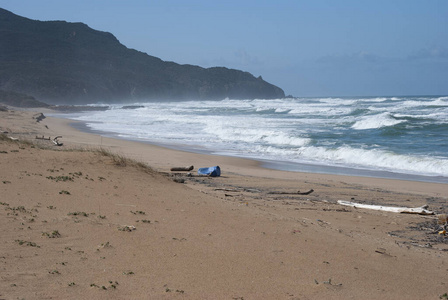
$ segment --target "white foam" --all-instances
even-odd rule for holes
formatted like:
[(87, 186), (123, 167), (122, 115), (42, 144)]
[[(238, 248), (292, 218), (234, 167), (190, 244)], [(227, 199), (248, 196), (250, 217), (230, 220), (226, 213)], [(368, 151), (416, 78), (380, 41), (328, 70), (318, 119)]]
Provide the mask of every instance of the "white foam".
[(448, 97), (441, 97), (439, 98), (438, 98), (431, 103), (430, 104), (430, 105), (439, 106), (447, 106), (448, 108)]
[(288, 146), (299, 147), (304, 146), (310, 143), (311, 139), (307, 138), (291, 136), (288, 136), (284, 134), (280, 133), (276, 133), (265, 137), (262, 139), (270, 144), (279, 146), (283, 147)]
[(435, 121), (439, 123), (447, 123), (448, 121), (448, 112), (442, 111), (432, 110), (434, 111), (433, 113), (423, 114), (400, 114), (398, 113), (394, 115), (395, 117), (402, 118), (406, 118), (425, 119), (433, 119), (433, 121)]
[(362, 117), (359, 121), (355, 122), (352, 126), (353, 129), (361, 130), (372, 129), (380, 128), (384, 127), (393, 126), (400, 123), (405, 122), (404, 120), (396, 120), (387, 112), (381, 114)]
[(330, 149), (311, 147), (306, 149), (301, 153), (308, 157), (316, 159), (323, 159), (330, 162), (340, 162), (338, 163), (364, 168), (369, 167), (373, 169), (418, 174), (448, 176), (448, 160), (433, 158), (408, 155), (401, 155), (382, 150), (372, 150), (356, 149), (346, 146), (334, 150)]
[(256, 152), (264, 154), (259, 158), (266, 158), (273, 157), (300, 163), (306, 163), (333, 166), (342, 166), (369, 170), (378, 170), (409, 174), (416, 174), (430, 176), (448, 176), (448, 160), (441, 158), (433, 158), (421, 156), (401, 155), (386, 151), (377, 149), (365, 150), (367, 149), (358, 149), (347, 146), (338, 147), (337, 149), (332, 148), (309, 146), (284, 151), (274, 147), (257, 147)]
[(361, 99), (358, 101), (373, 102), (384, 102), (388, 100), (394, 100), (392, 99), (391, 99), (383, 97), (379, 97), (377, 98), (369, 98)]
[(292, 109), (286, 108), (276, 108), (275, 111), (277, 113), (283, 113), (288, 112)]
[(441, 98), (437, 98), (430, 100), (426, 99), (416, 100), (412, 100), (404, 101), (400, 106), (405, 108), (408, 107), (413, 108), (421, 106), (421, 107), (434, 106), (440, 106), (444, 107), (448, 106), (448, 100), (447, 102), (448, 97), (439, 97)]

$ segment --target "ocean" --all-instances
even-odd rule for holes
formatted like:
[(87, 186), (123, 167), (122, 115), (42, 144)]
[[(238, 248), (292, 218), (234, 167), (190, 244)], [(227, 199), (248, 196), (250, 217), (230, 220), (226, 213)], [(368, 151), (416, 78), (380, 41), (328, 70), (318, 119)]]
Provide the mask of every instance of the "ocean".
[(189, 151), (255, 159), (263, 162), (265, 167), (283, 170), (393, 178), (448, 183), (448, 96), (404, 96), (400, 97), (337, 97), (315, 98), (290, 98), (270, 100), (235, 100), (227, 99), (220, 101), (149, 102), (135, 103), (132, 109), (119, 105), (109, 105), (109, 110), (61, 115), (56, 116), (82, 121), (86, 129), (115, 137), (146, 142)]

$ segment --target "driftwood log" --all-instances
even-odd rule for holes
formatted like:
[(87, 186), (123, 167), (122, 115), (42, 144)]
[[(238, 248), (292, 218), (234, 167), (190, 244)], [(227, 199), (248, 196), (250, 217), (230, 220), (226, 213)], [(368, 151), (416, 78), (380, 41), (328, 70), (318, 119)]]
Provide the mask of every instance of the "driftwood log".
[(359, 208), (375, 210), (391, 212), (400, 213), (418, 214), (425, 215), (432, 215), (435, 213), (426, 209), (429, 207), (426, 205), (419, 207), (412, 208), (404, 207), (390, 207), (378, 205), (370, 205), (357, 203), (348, 201), (338, 200), (338, 204), (348, 206), (350, 206), (355, 208)]
[(190, 171), (194, 169), (194, 166), (190, 165), (192, 166), (180, 167), (174, 167), (169, 170), (171, 171)]
[(310, 191), (302, 192), (299, 191), (295, 192), (284, 192), (276, 191), (268, 192), (268, 194), (283, 195), (308, 195), (315, 191), (312, 189), (308, 190)]
[(38, 137), (40, 136), (36, 136), (36, 139), (49, 140), (50, 140), (50, 137), (46, 138), (44, 136)]

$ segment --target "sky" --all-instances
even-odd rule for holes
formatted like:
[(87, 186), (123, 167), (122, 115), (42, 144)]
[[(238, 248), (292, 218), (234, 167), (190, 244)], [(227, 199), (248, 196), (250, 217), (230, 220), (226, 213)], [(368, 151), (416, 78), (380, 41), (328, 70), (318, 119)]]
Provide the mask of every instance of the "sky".
[(176, 63), (198, 65), (205, 68), (219, 66), (246, 71), (282, 88), (286, 94), (298, 97), (437, 95), (448, 95), (448, 0), (275, 0), (270, 1), (260, 0), (154, 0), (0, 0), (0, 7), (9, 10), (18, 15), (36, 20), (61, 20), (84, 23), (93, 29), (110, 32), (125, 46)]

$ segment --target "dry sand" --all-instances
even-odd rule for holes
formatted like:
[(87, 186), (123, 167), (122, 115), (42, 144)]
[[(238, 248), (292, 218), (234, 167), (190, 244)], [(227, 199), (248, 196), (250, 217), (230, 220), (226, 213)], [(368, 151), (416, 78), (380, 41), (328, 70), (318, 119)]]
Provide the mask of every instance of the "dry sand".
[[(0, 299), (438, 299), (448, 292), (448, 238), (437, 233), (437, 217), (393, 213), (345, 207), (337, 204), (336, 200), (348, 200), (371, 204), (414, 207), (426, 204), (437, 213), (448, 213), (447, 197), (448, 185), (442, 184), (278, 171), (263, 169), (255, 161), (177, 151), (146, 144), (107, 138), (74, 130), (67, 120), (50, 118), (37, 122), (32, 111), (0, 112), (0, 131), (7, 132), (6, 136), (31, 141), (40, 146), (6, 140), (0, 141), (0, 224), (2, 230), (0, 242)], [(177, 175), (168, 171), (171, 167), (189, 165), (197, 167), (220, 165), (223, 175), (217, 178)], [(62, 136), (63, 147), (54, 146), (50, 141), (35, 139), (36, 135), (48, 137)], [(311, 189), (315, 191), (308, 195), (271, 193), (306, 191)], [(107, 151), (96, 151), (100, 146)]]

